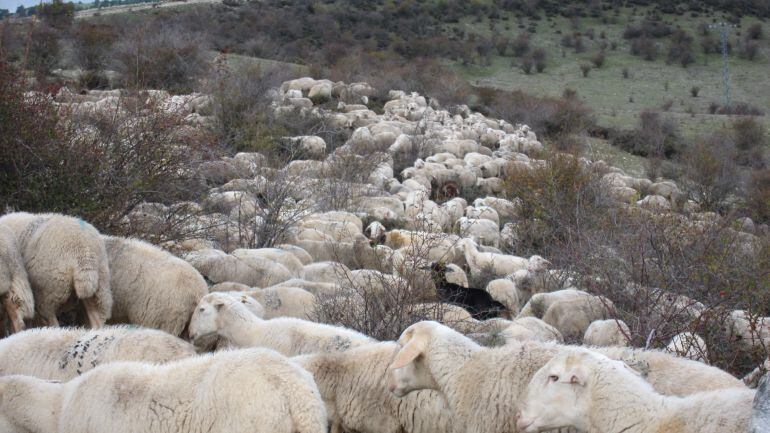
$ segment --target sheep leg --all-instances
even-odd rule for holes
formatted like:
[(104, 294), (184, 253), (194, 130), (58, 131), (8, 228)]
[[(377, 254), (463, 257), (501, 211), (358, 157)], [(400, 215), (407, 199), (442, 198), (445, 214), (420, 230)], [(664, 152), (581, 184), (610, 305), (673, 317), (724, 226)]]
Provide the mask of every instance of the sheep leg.
[(23, 321), (19, 315), (18, 307), (12, 300), (10, 295), (6, 295), (8, 296), (3, 297), (3, 304), (10, 319), (12, 327), (13, 333), (19, 332), (25, 329), (25, 325)]
[(103, 323), (100, 316), (94, 297), (82, 299), (88, 319), (90, 327), (93, 329), (97, 329), (102, 327)]

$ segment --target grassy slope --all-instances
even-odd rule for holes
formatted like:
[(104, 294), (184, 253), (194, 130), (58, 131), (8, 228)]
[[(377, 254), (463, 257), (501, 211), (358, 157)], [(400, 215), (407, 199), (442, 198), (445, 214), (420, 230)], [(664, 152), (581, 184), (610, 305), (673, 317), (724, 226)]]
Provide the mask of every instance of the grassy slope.
[[(696, 27), (701, 22), (711, 22), (711, 17), (665, 16), (665, 21), (682, 27), (695, 37), (697, 62), (685, 69), (677, 64), (666, 65), (663, 56), (651, 63), (629, 54), (629, 43), (620, 36), (628, 23), (641, 21), (642, 15), (632, 16), (630, 8), (621, 12), (617, 24), (603, 24), (597, 19), (581, 18), (581, 32), (593, 27), (597, 36), (593, 41), (584, 36), (585, 52), (576, 55), (572, 49), (562, 49), (560, 42), (563, 35), (573, 32), (568, 19), (562, 17), (537, 22), (537, 33), (531, 36), (532, 47), (545, 47), (550, 55), (545, 73), (526, 75), (519, 68), (511, 66), (511, 58), (495, 56), (490, 67), (453, 65), (458, 71), (472, 82), (482, 85), (510, 89), (519, 89), (541, 95), (559, 96), (568, 87), (577, 90), (579, 95), (594, 109), (602, 125), (629, 128), (635, 124), (640, 111), (651, 108), (659, 109), (668, 99), (675, 102), (667, 115), (675, 119), (685, 134), (691, 136), (724, 124), (728, 119), (724, 116), (708, 115), (708, 106), (713, 101), (721, 103), (723, 99), (721, 55), (703, 55)], [(730, 57), (731, 78), (733, 101), (749, 102), (770, 114), (770, 28), (765, 24), (765, 38), (761, 42), (761, 54), (759, 60), (752, 62), (741, 59), (735, 54)], [(603, 30), (607, 33), (607, 41), (618, 41), (617, 51), (608, 50), (604, 67), (590, 71), (589, 78), (583, 78), (579, 68), (580, 63), (588, 63), (591, 55), (599, 50), (599, 33)], [(496, 32), (512, 38), (522, 32), (514, 16), (507, 21), (498, 21)], [(476, 22), (468, 19), (458, 24), (473, 32), (492, 35), (488, 21)], [(699, 98), (690, 97), (690, 88), (695, 85), (701, 88)], [(658, 41), (662, 54), (668, 48), (667, 40)], [(629, 68), (631, 79), (622, 78), (622, 68)], [(760, 118), (770, 128), (770, 115)], [(753, 20), (745, 19), (742, 26), (744, 31)], [(731, 38), (735, 46), (736, 35)], [(633, 97), (634, 103), (629, 102), (629, 97)], [(688, 111), (696, 112), (693, 117)]]

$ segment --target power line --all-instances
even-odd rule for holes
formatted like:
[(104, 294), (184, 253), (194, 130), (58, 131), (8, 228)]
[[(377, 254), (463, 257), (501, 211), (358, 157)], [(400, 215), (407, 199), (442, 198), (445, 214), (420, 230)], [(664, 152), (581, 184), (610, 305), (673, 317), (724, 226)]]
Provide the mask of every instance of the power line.
[(719, 28), (721, 35), (721, 42), (723, 61), (723, 71), (722, 69), (723, 76), (724, 98), (725, 107), (729, 109), (731, 107), (730, 86), (728, 56), (728, 36), (729, 28), (737, 26), (723, 22), (719, 23), (709, 25), (709, 28)]

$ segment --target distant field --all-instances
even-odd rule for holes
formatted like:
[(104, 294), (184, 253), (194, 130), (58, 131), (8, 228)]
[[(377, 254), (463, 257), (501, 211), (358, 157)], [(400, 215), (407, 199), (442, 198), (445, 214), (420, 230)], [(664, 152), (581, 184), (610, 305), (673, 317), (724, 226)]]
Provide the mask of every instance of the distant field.
[[(728, 117), (707, 114), (710, 102), (723, 103), (722, 55), (703, 55), (697, 27), (700, 22), (712, 22), (711, 17), (665, 16), (665, 21), (685, 29), (695, 38), (693, 45), (696, 51), (696, 62), (686, 68), (676, 64), (667, 65), (664, 59), (669, 40), (657, 40), (661, 54), (657, 60), (649, 62), (629, 54), (629, 42), (621, 37), (628, 23), (642, 21), (641, 9), (635, 17), (629, 9), (623, 9), (616, 24), (604, 24), (594, 18), (581, 18), (579, 30), (573, 30), (568, 18), (560, 17), (536, 22), (537, 32), (531, 35), (531, 47), (542, 47), (548, 51), (548, 65), (544, 73), (526, 75), (518, 66), (511, 66), (512, 57), (494, 56), (491, 66), (466, 66), (456, 63), (450, 63), (459, 73), (476, 85), (521, 90), (539, 95), (560, 96), (566, 87), (577, 90), (578, 95), (596, 112), (600, 125), (627, 128), (636, 125), (639, 112), (646, 109), (659, 109), (669, 100), (674, 102), (666, 115), (676, 120), (685, 136), (694, 136), (705, 130), (711, 130), (729, 121)], [(770, 27), (766, 22), (758, 61), (748, 61), (731, 54), (729, 61), (733, 102), (747, 102), (764, 110), (768, 115), (759, 118), (770, 128)], [(525, 28), (519, 28), (515, 16), (506, 21), (496, 21), (496, 30), (492, 33), (488, 20), (476, 22), (468, 17), (456, 25), (473, 32), (491, 36), (499, 33), (512, 39), (529, 27), (530, 20), (521, 20)], [(617, 50), (607, 49), (604, 67), (590, 71), (588, 78), (583, 78), (579, 67), (580, 63), (590, 63), (589, 58), (598, 51), (602, 40), (599, 36), (603, 30), (606, 34), (606, 42), (617, 41)], [(590, 28), (594, 28), (595, 40), (583, 36), (586, 52), (576, 54), (572, 48), (562, 48), (561, 41), (562, 36), (577, 31), (584, 33)], [(691, 86), (700, 86), (700, 96), (695, 98), (690, 95)], [(732, 29), (731, 39), (734, 49), (739, 37), (736, 33), (739, 29)], [(744, 19), (742, 26), (743, 31), (755, 20)], [(631, 77), (625, 80), (622, 75), (623, 68), (628, 68)]]

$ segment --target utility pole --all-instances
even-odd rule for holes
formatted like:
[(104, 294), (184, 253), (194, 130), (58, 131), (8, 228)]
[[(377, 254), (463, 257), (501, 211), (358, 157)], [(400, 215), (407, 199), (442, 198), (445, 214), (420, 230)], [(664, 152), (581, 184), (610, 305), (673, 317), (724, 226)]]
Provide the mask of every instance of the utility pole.
[(723, 60), (723, 72), (724, 102), (727, 109), (731, 108), (730, 87), (728, 57), (728, 33), (730, 28), (736, 26), (723, 22), (719, 22), (721, 23), (709, 25), (709, 28), (719, 28), (721, 33), (721, 44)]

